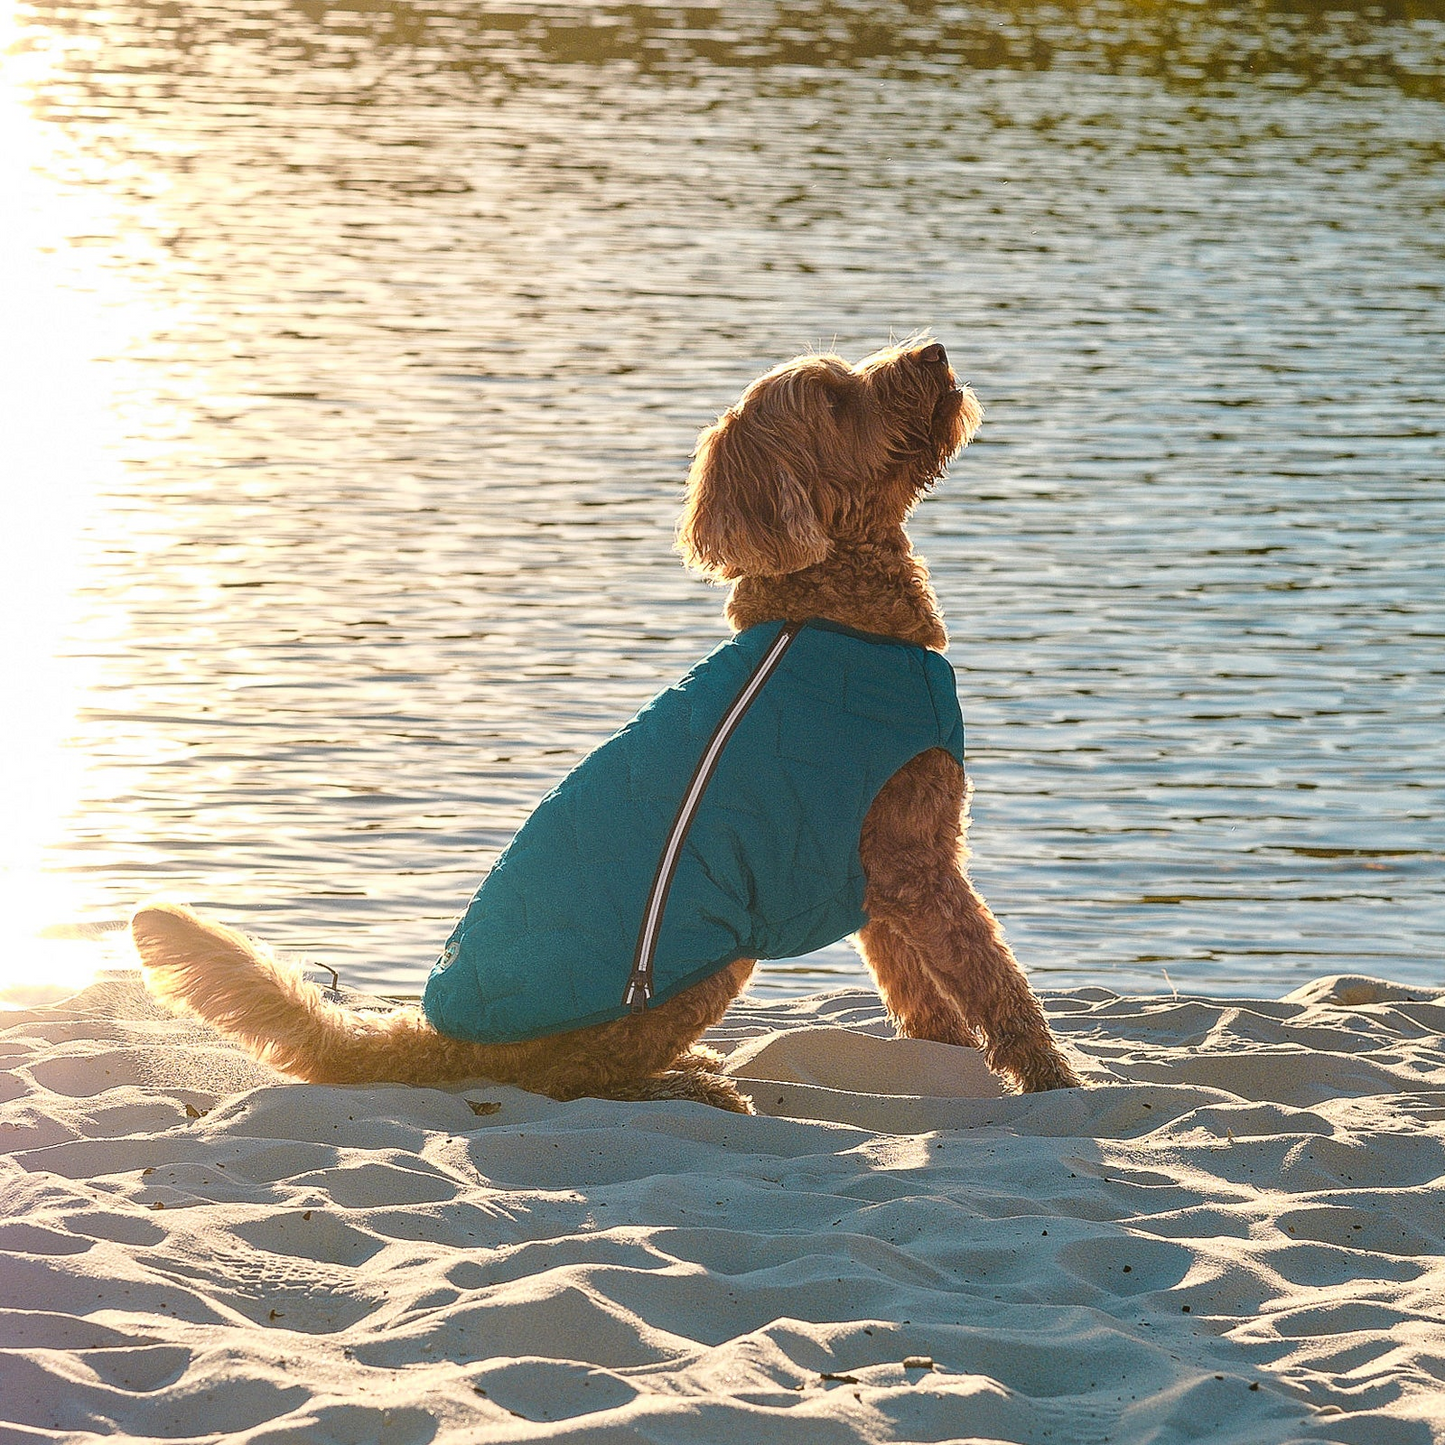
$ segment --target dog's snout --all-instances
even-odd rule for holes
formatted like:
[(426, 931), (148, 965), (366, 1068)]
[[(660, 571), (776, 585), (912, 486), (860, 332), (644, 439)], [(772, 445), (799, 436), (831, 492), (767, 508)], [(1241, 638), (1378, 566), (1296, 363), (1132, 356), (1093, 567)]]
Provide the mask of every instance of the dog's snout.
[(947, 354), (945, 348), (940, 343), (931, 343), (918, 353), (919, 360), (925, 364), (934, 365), (947, 363)]

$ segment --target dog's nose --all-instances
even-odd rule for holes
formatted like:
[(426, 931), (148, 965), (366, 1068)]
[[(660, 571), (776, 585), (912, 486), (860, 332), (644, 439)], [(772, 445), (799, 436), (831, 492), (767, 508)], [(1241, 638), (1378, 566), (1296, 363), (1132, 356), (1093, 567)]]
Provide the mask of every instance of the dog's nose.
[(919, 352), (919, 361), (930, 365), (947, 363), (947, 354), (945, 349), (941, 344), (931, 343)]

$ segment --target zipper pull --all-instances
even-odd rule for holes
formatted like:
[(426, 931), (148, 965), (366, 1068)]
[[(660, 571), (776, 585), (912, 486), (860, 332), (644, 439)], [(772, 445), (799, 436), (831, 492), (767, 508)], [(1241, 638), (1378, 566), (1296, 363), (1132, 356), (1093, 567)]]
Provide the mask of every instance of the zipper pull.
[(627, 990), (623, 1000), (624, 1005), (629, 1006), (634, 1014), (643, 1012), (646, 1008), (652, 992), (650, 978), (644, 973), (635, 973), (629, 978)]

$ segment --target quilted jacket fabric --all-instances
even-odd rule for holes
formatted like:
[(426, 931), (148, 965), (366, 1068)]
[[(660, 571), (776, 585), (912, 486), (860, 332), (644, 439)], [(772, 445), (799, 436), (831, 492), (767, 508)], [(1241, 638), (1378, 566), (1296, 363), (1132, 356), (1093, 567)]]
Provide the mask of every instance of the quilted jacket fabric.
[(740, 958), (792, 958), (834, 942), (866, 923), (859, 843), (864, 816), (885, 781), (920, 751), (943, 747), (962, 763), (964, 737), (953, 669), (941, 655), (920, 647), (814, 620), (783, 640), (783, 623), (758, 624), (721, 644), (680, 681), (657, 695), (627, 726), (589, 755), (544, 798), (484, 879), (429, 977), (424, 996), (426, 1017), (445, 1035), (485, 1042), (510, 1042), (552, 1034), (621, 1017), (644, 914), (683, 802), (721, 723), (754, 679), (765, 676), (724, 745), (679, 850), (656, 937), (651, 1003), (659, 1003)]

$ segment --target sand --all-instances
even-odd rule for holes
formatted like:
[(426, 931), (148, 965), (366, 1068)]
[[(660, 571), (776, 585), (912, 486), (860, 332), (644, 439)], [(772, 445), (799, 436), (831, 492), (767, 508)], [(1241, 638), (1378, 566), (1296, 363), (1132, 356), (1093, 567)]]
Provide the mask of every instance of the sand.
[(1049, 996), (1054, 1025), (1098, 1088), (1037, 1097), (1003, 1097), (971, 1051), (892, 1039), (873, 996), (851, 990), (777, 1005), (741, 1002), (716, 1037), (764, 1116), (747, 1119), (689, 1104), (557, 1103), (506, 1088), (309, 1087), (283, 1083), (199, 1027), (159, 1015), (131, 977), (116, 978), (59, 1005), (0, 1018), (0, 1440), (493, 1441), (715, 1442), (1002, 1441), (1049, 1445), (1131, 1442), (1445, 1442), (1445, 997), (1367, 979), (1329, 978), (1280, 1000), (1117, 996), (1098, 988)]

